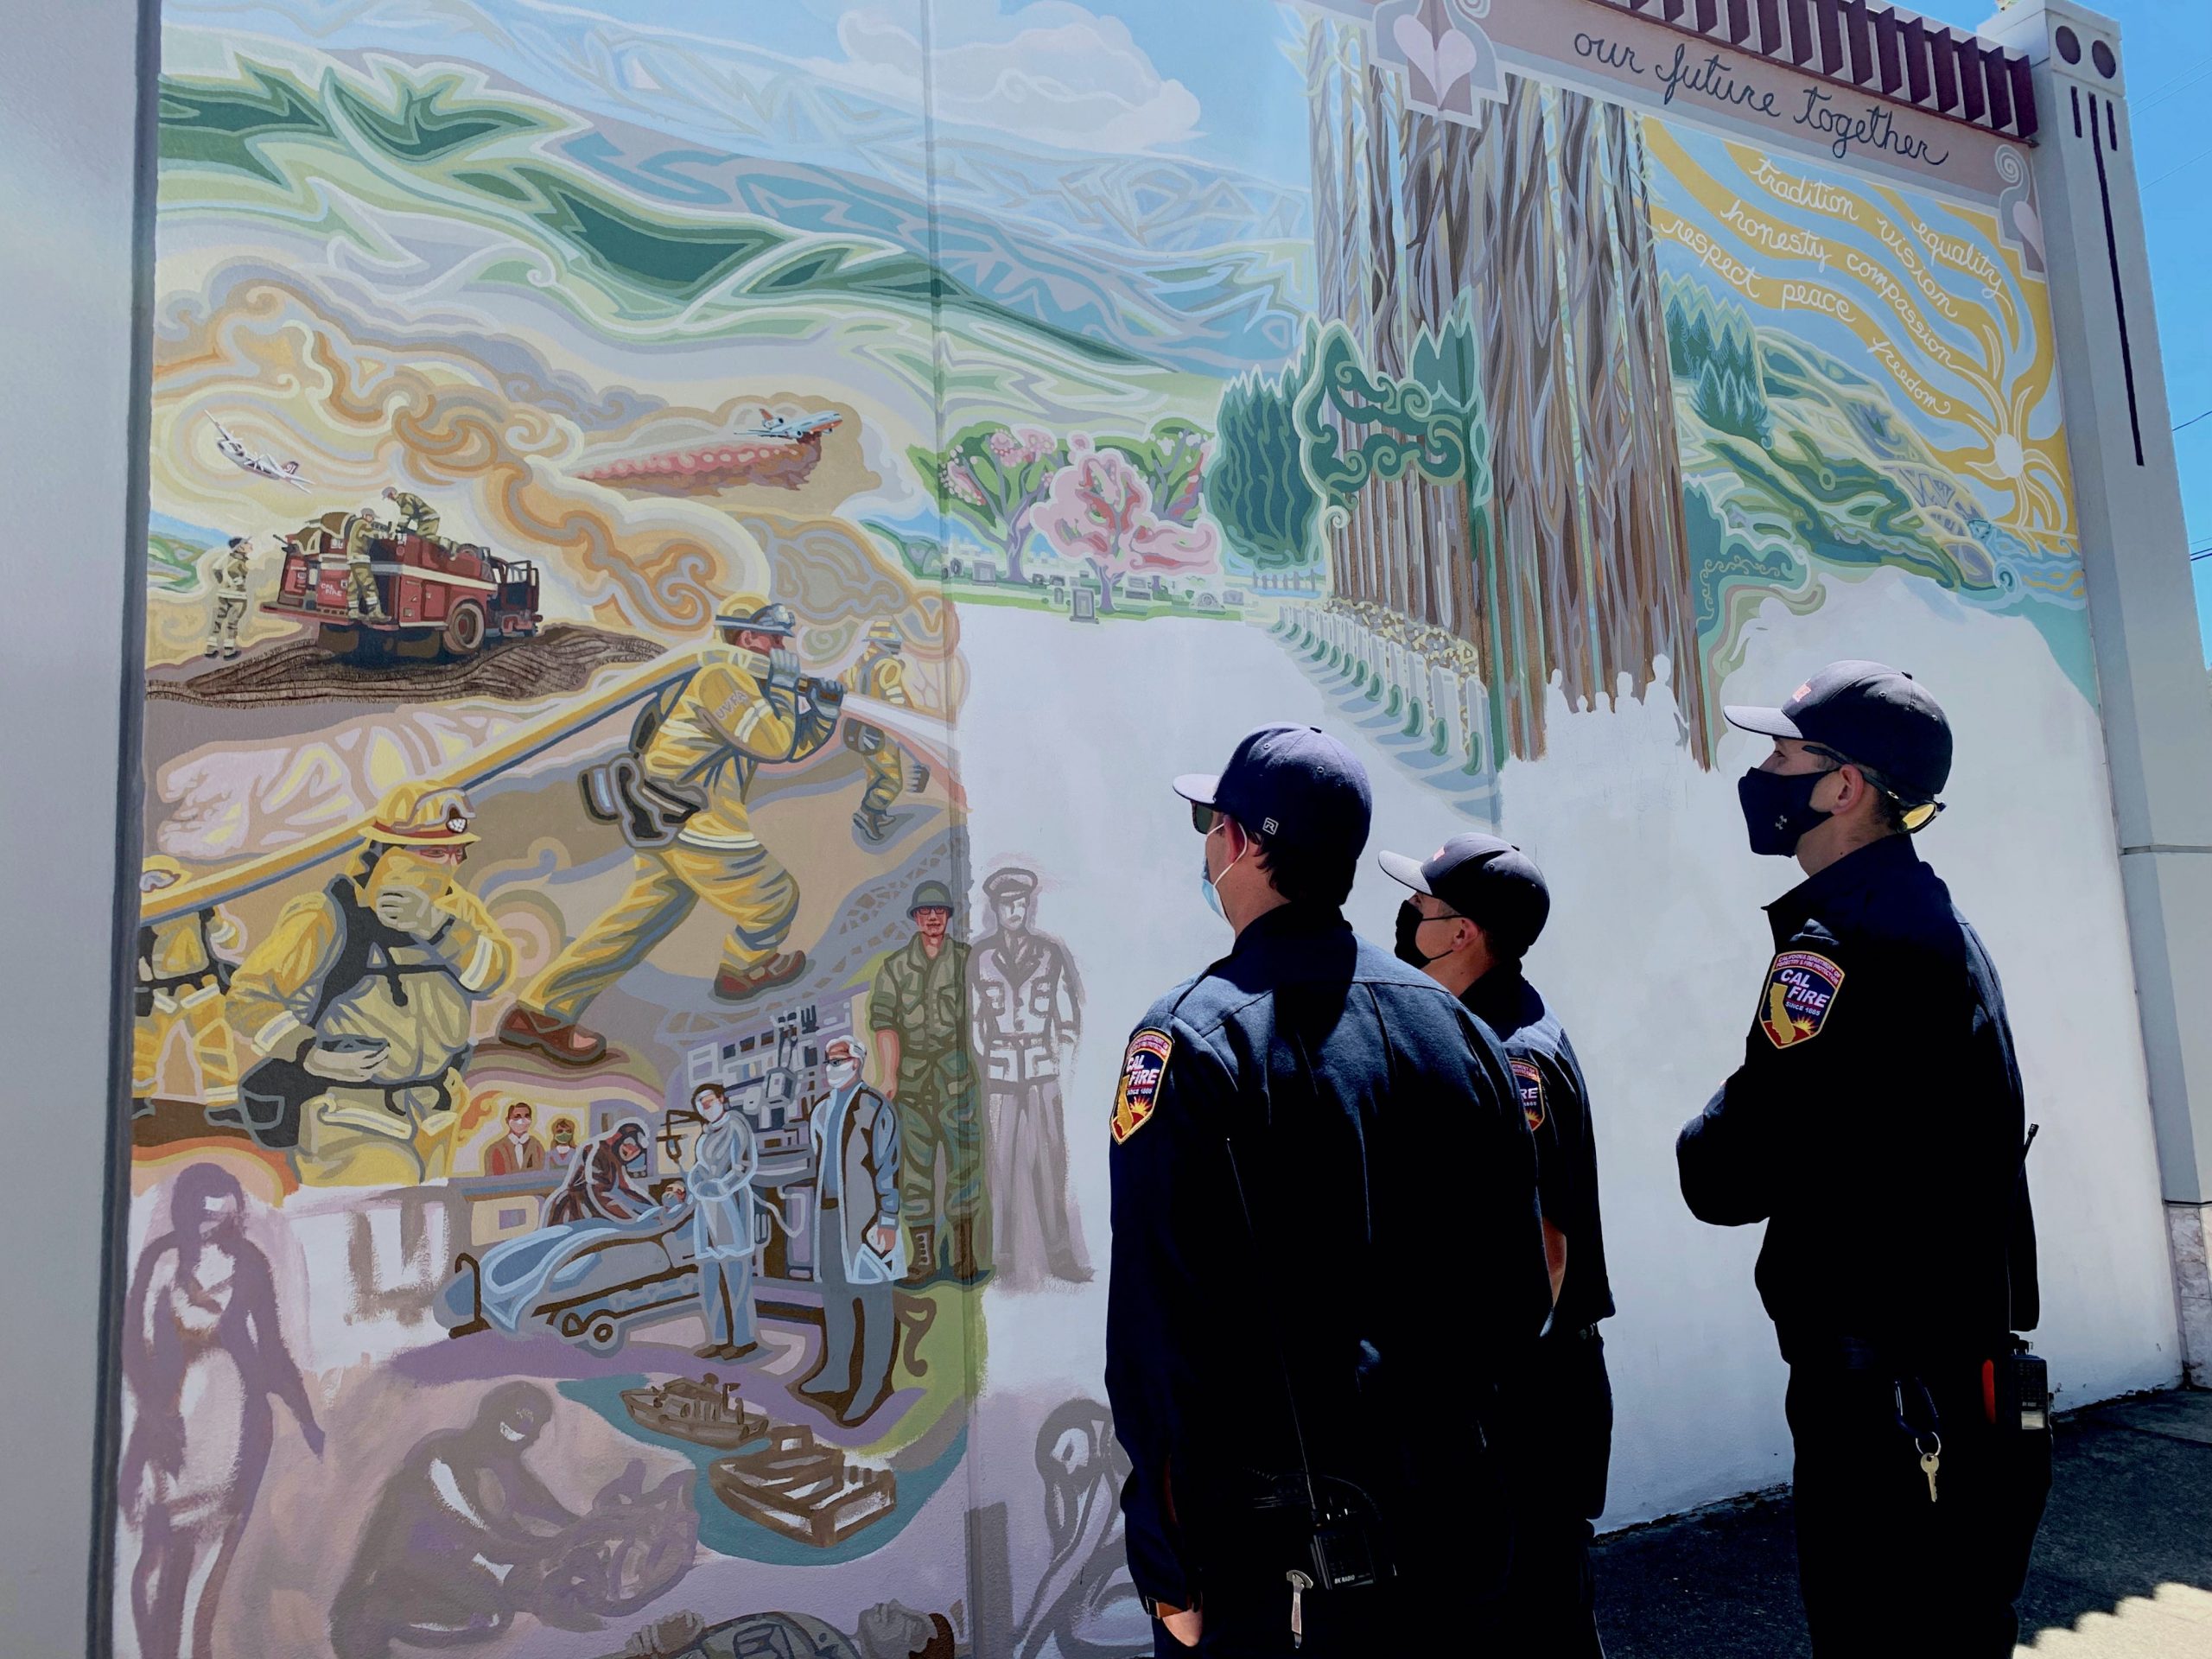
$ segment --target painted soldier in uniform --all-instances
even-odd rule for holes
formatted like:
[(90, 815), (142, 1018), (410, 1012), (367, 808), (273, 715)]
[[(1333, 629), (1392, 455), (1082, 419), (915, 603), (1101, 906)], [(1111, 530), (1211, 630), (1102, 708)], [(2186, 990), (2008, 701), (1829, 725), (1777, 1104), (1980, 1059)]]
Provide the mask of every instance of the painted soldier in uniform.
[(752, 1127), (741, 1113), (732, 1111), (722, 1087), (709, 1083), (693, 1091), (692, 1105), (705, 1124), (693, 1143), (685, 1185), (692, 1202), (692, 1239), (708, 1342), (694, 1351), (696, 1357), (728, 1361), (746, 1357), (756, 1350), (752, 1299), (752, 1279), (758, 1245), (754, 1180), (759, 1161)]
[(225, 554), (218, 560), (213, 617), (204, 654), (208, 657), (234, 658), (239, 654), (238, 639), (249, 607), (250, 547), (245, 537), (232, 537)]
[[(906, 756), (888, 736), (875, 728), (849, 721), (845, 728), (847, 743), (863, 755), (866, 780), (863, 797), (852, 821), (868, 842), (880, 842), (887, 839), (892, 826), (888, 810), (910, 785)], [(905, 637), (894, 623), (882, 619), (868, 627), (865, 653), (843, 677), (849, 691), (901, 707), (910, 705), (900, 656)], [(918, 791), (926, 785), (927, 772), (916, 761), (912, 769), (912, 787)]]
[(232, 1026), (263, 1058), (245, 1082), (246, 1116), (268, 1145), (290, 1144), (302, 1183), (323, 1185), (407, 1185), (448, 1174), (475, 1005), (499, 992), (512, 972), (515, 948), (481, 903), (454, 880), (474, 835), (467, 798), (458, 790), (405, 784), (378, 803), (359, 855), (326, 889), (294, 899), (235, 972), (226, 1011)]
[(902, 1149), (899, 1112), (860, 1079), (867, 1048), (858, 1039), (841, 1035), (830, 1040), (823, 1053), (830, 1091), (816, 1103), (809, 1118), (817, 1169), (812, 1260), (823, 1302), (823, 1344), (817, 1369), (794, 1390), (849, 1426), (865, 1421), (890, 1396), (896, 1335), (893, 1287), (900, 1273), (899, 1217)]
[[(188, 1032), (199, 1072), (201, 1097), (212, 1122), (235, 1122), (238, 1071), (224, 1001), (233, 965), (217, 953), (242, 944), (244, 934), (235, 919), (218, 907), (206, 907), (141, 927), (137, 941), (133, 1058), (134, 1116), (150, 1114), (162, 1054), (178, 1025)], [(156, 853), (143, 861), (140, 890), (150, 897), (183, 880), (185, 868), (174, 858)]]
[(803, 760), (825, 745), (835, 729), (844, 690), (836, 682), (803, 680), (791, 642), (798, 624), (790, 608), (744, 595), (715, 619), (724, 645), (704, 652), (701, 667), (641, 718), (621, 784), (632, 793), (613, 807), (634, 849), (631, 886), (615, 905), (573, 940), (525, 990), (499, 1027), (499, 1039), (570, 1065), (591, 1065), (607, 1055), (606, 1039), (577, 1023), (595, 998), (641, 962), (703, 901), (733, 923), (711, 993), (721, 1001), (742, 1001), (799, 978), (806, 969), (805, 954), (782, 949), (799, 906), (798, 884), (754, 835), (747, 803), (760, 769)]
[(997, 918), (997, 930), (976, 944), (969, 957), (970, 1010), (982, 1070), (995, 1265), (1003, 1287), (1032, 1289), (1048, 1278), (1079, 1283), (1092, 1277), (1066, 1192), (1067, 1161), (1060, 1079), (1080, 1033), (1082, 988), (1063, 944), (1031, 929), (1038, 878), (1027, 869), (1004, 868), (982, 884)]
[(440, 514), (419, 496), (388, 486), (383, 492), (384, 499), (392, 503), (403, 530), (428, 540), (436, 540), (441, 524)]
[(950, 1241), (942, 1252), (947, 1275), (962, 1284), (977, 1283), (990, 1269), (976, 1236), (982, 1217), (982, 1131), (966, 1007), (969, 945), (949, 937), (953, 900), (944, 883), (930, 880), (918, 886), (908, 912), (918, 930), (907, 944), (885, 958), (874, 976), (869, 1005), (884, 1096), (897, 1105), (903, 1153), (902, 1205), (912, 1241), (912, 1256), (904, 1283), (917, 1287), (938, 1274), (940, 1252), (935, 1185), (940, 1148), (944, 1163), (944, 1222)]

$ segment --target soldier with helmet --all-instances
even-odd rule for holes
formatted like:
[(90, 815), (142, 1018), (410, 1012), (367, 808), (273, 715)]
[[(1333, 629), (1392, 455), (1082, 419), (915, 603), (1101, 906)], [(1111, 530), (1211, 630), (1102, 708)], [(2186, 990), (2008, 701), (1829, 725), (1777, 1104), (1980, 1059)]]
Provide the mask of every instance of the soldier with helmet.
[(475, 1007), (505, 986), (513, 969), (515, 949), (480, 901), (456, 880), (474, 835), (468, 803), (459, 790), (412, 783), (393, 789), (378, 804), (356, 857), (324, 890), (294, 899), (234, 974), (226, 1010), (232, 1025), (260, 1058), (241, 1086), (246, 1123), (266, 1146), (291, 1147), (300, 1180), (314, 1185), (409, 1185), (448, 1173)]
[[(235, 1121), (238, 1071), (229, 1027), (225, 1017), (225, 996), (234, 966), (219, 953), (243, 944), (243, 929), (227, 912), (210, 906), (141, 925), (137, 938), (133, 1060), (133, 1116), (149, 1115), (162, 1054), (178, 1027), (184, 1027), (198, 1067), (201, 1095), (210, 1122)], [(156, 853), (144, 859), (139, 885), (146, 908), (159, 904), (156, 895), (185, 879), (185, 868), (173, 857)]]
[[(917, 792), (926, 787), (928, 772), (918, 762), (912, 763), (910, 775), (905, 754), (880, 728), (849, 721), (845, 728), (846, 742), (864, 757), (866, 781), (861, 801), (852, 820), (863, 837), (873, 843), (886, 841), (890, 832), (889, 809), (909, 786)], [(906, 639), (896, 624), (887, 619), (875, 621), (868, 628), (864, 654), (842, 678), (849, 691), (900, 707), (910, 705), (900, 655)]]
[[(917, 928), (909, 942), (883, 960), (873, 980), (868, 1012), (880, 1061), (880, 1091), (897, 1109), (900, 1140), (902, 1209), (912, 1243), (905, 1283), (912, 1287), (942, 1276), (964, 1285), (980, 1282), (990, 1268), (978, 1236), (983, 1215), (982, 1126), (967, 1010), (969, 946), (948, 934), (955, 903), (946, 884), (931, 879), (916, 887), (908, 912)], [(944, 1168), (944, 1196), (941, 1213), (935, 1195), (940, 1148)]]
[(721, 643), (704, 652), (700, 668), (644, 711), (626, 754), (584, 775), (587, 807), (595, 817), (619, 824), (633, 851), (632, 884), (615, 906), (580, 933), (527, 988), (499, 1027), (499, 1039), (572, 1066), (595, 1064), (608, 1052), (605, 1038), (578, 1023), (594, 999), (645, 959), (702, 900), (732, 923), (711, 993), (724, 1001), (742, 1001), (798, 979), (807, 967), (804, 952), (783, 949), (798, 906), (798, 884), (755, 836), (747, 803), (759, 770), (802, 761), (827, 744), (835, 729), (845, 690), (836, 681), (804, 678), (792, 642), (798, 625), (790, 608), (749, 595), (734, 599), (715, 619)]

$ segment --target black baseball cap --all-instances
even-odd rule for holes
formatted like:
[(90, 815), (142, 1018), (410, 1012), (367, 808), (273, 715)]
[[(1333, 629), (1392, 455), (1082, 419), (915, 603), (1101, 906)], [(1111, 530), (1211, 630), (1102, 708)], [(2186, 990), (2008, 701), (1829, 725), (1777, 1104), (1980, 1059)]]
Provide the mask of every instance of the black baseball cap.
[(1853, 659), (1831, 664), (1799, 686), (1789, 700), (1778, 709), (1730, 705), (1723, 710), (1728, 721), (1741, 729), (1771, 737), (1799, 740), (1833, 752), (1875, 775), (1875, 781), (1910, 805), (1934, 802), (1947, 783), (1953, 760), (1953, 738), (1947, 719), (1935, 699), (1908, 674), (1878, 663)]
[(1385, 852), (1379, 855), (1380, 866), (1390, 877), (1416, 892), (1432, 895), (1483, 929), (1497, 955), (1519, 958), (1538, 938), (1548, 918), (1550, 902), (1546, 880), (1534, 861), (1511, 843), (1493, 836), (1471, 832), (1452, 837), (1428, 860), (1420, 862), (1404, 855)]
[(1262, 727), (1243, 738), (1219, 775), (1190, 774), (1176, 778), (1173, 787), (1183, 798), (1224, 813), (1254, 832), (1287, 843), (1355, 859), (1365, 845), (1371, 823), (1371, 789), (1363, 766), (1344, 745), (1313, 726), (1281, 724)]

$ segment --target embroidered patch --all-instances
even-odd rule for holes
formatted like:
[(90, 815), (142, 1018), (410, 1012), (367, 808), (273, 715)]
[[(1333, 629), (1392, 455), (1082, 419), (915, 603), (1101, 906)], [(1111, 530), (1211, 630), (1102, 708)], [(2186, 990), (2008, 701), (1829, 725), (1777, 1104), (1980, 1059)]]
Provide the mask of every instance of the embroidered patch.
[(1786, 951), (1774, 958), (1758, 1018), (1761, 1027), (1777, 1048), (1786, 1048), (1816, 1037), (1826, 1021), (1845, 976), (1841, 968), (1824, 956), (1807, 951)]
[(1516, 1081), (1522, 1106), (1529, 1128), (1533, 1131), (1541, 1128), (1548, 1115), (1542, 1074), (1539, 1067), (1532, 1061), (1514, 1058), (1510, 1063)]
[(1166, 1033), (1147, 1028), (1136, 1033), (1127, 1050), (1110, 1127), (1113, 1139), (1117, 1145), (1124, 1141), (1152, 1116), (1161, 1077), (1173, 1049), (1173, 1040)]

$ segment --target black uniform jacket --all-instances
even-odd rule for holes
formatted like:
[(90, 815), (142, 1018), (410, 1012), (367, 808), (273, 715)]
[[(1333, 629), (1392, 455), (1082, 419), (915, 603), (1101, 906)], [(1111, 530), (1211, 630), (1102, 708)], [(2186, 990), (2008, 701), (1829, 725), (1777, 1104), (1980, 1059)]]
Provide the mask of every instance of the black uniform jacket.
[(1506, 1055), (1538, 1152), (1539, 1188), (1543, 1217), (1567, 1240), (1567, 1267), (1551, 1329), (1561, 1337), (1590, 1328), (1615, 1313), (1603, 1243), (1596, 1148), (1586, 1084), (1574, 1051), (1560, 1020), (1516, 967), (1498, 967), (1462, 993), (1465, 1006), (1496, 1035)]
[(1498, 1376), (1542, 1327), (1550, 1300), (1536, 1206), (1534, 1146), (1498, 1046), (1443, 988), (1358, 938), (1334, 908), (1284, 906), (1248, 925), (1230, 956), (1155, 1004), (1131, 1039), (1115, 1106), (1111, 1158), (1113, 1236), (1105, 1377), (1117, 1433), (1134, 1466), (1123, 1494), (1129, 1567), (1140, 1591), (1186, 1606), (1210, 1572), (1247, 1578), (1255, 1496), (1299, 1466), (1287, 1396), (1294, 1397), (1313, 1470), (1367, 1490), (1399, 1538), (1444, 1537), (1467, 1498), (1457, 1451), (1471, 1445)]
[(1760, 987), (1742, 1066), (1678, 1138), (1681, 1191), (1697, 1217), (1721, 1225), (1769, 1222), (1757, 1279), (1787, 1359), (1817, 1362), (1846, 1338), (1904, 1356), (1986, 1358), (2009, 1332), (2031, 1329), (2038, 1316), (2034, 1230), (2023, 1165), (2024, 1101), (2000, 985), (1982, 943), (1907, 837), (1896, 835), (1859, 849), (1798, 886), (1769, 909), (1777, 954)]

